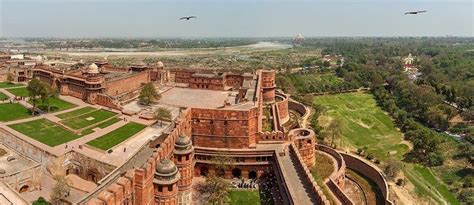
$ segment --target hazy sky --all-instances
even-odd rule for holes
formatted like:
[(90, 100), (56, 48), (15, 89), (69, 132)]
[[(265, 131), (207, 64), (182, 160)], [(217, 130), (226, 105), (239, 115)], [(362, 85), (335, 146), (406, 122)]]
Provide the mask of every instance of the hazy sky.
[[(90, 0), (0, 0), (0, 36), (5, 37), (194, 37), (278, 37), (293, 36), (297, 33), (301, 33), (305, 36), (443, 36), (447, 35), (462, 36), (474, 36), (474, 0), (281, 0)], [(412, 10), (428, 10), (428, 12), (418, 15), (403, 15), (404, 12)], [(177, 20), (184, 15), (195, 15), (199, 17), (188, 22)]]

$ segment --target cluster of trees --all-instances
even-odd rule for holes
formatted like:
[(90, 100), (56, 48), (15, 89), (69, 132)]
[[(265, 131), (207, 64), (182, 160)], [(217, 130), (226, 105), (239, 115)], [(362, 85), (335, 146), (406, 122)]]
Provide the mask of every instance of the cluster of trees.
[(414, 147), (411, 155), (413, 160), (429, 166), (441, 166), (444, 160), (443, 154), (439, 150), (439, 146), (441, 142), (441, 139), (437, 133), (425, 127), (414, 120), (405, 110), (401, 109), (396, 105), (395, 99), (384, 87), (379, 87), (372, 91), (379, 105), (393, 117), (397, 125), (405, 134), (405, 138), (413, 143)]
[(34, 115), (37, 107), (38, 102), (42, 102), (46, 104), (47, 106), (47, 112), (50, 112), (51, 106), (51, 102), (50, 104), (51, 99), (56, 98), (59, 96), (59, 92), (56, 87), (53, 87), (48, 84), (36, 79), (32, 79), (28, 84), (26, 88), (28, 92), (28, 94), (33, 106), (32, 115)]

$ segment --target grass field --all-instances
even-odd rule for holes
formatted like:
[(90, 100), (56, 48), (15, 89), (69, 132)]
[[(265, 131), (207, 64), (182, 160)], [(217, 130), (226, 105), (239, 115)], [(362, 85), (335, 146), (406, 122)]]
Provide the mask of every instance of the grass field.
[(381, 110), (377, 105), (372, 95), (364, 93), (359, 92), (355, 93), (348, 93), (333, 95), (318, 96), (314, 98), (314, 103), (322, 105), (327, 108), (326, 115), (320, 117), (319, 121), (324, 126), (328, 124), (332, 119), (337, 119), (341, 120), (343, 127), (342, 132), (343, 138), (342, 142), (346, 146), (357, 148), (362, 148), (367, 145), (367, 152), (379, 159), (385, 159), (389, 156), (388, 151), (401, 157), (408, 151), (409, 147), (402, 143), (402, 134), (396, 128), (390, 117)]
[(100, 109), (102, 110), (97, 110), (92, 112), (81, 115), (63, 120), (62, 121), (63, 124), (73, 129), (80, 129), (94, 124), (103, 121), (116, 115), (118, 114), (116, 113)]
[(81, 132), (81, 135), (86, 135), (94, 132), (93, 129), (98, 128), (102, 128), (102, 129), (107, 127), (119, 121), (120, 121), (120, 119), (116, 117), (112, 118), (97, 125), (97, 126), (86, 129)]
[(448, 189), (444, 184), (440, 183), (440, 180), (435, 177), (431, 171), (427, 168), (421, 165), (406, 164), (406, 166), (403, 170), (407, 178), (414, 184), (415, 188), (415, 192), (420, 196), (430, 196), (430, 200), (433, 200), (438, 203), (443, 204), (460, 204), (455, 197)]
[(2, 92), (0, 92), (0, 101), (4, 100), (8, 98), (9, 97)]
[(0, 121), (9, 121), (21, 119), (31, 116), (31, 112), (28, 109), (17, 103), (2, 103), (4, 104), (0, 104)]
[[(383, 162), (388, 158), (389, 152), (395, 155), (398, 160), (405, 165), (403, 171), (408, 179), (415, 187), (415, 192), (421, 197), (427, 198), (428, 196), (438, 202), (445, 202), (448, 204), (457, 204), (455, 197), (447, 188), (444, 184), (440, 183), (441, 180), (436, 178), (430, 170), (421, 166), (403, 162), (404, 154), (409, 151), (409, 147), (402, 143), (402, 134), (395, 127), (390, 117), (379, 108), (371, 95), (364, 93), (358, 92), (356, 93), (347, 93), (334, 95), (318, 96), (314, 98), (314, 103), (322, 105), (327, 108), (326, 114), (320, 117), (319, 121), (322, 126), (326, 125), (333, 119), (341, 119), (343, 126), (342, 134), (343, 136), (343, 147), (361, 148), (366, 145), (368, 149), (366, 152), (371, 154)], [(430, 185), (431, 190), (427, 189)]]
[[(50, 112), (55, 112), (64, 110), (72, 108), (76, 106), (76, 105), (60, 99), (58, 98), (54, 98), (49, 100), (50, 106)], [(43, 111), (46, 112), (48, 111), (48, 106), (47, 104), (40, 101), (37, 102), (37, 107)], [(30, 105), (32, 103), (31, 100), (29, 101)]]
[(56, 115), (58, 118), (62, 119), (66, 119), (71, 118), (85, 114), (97, 110), (96, 108), (90, 107), (85, 107), (83, 108), (82, 108), (68, 112), (62, 114)]
[(28, 97), (28, 89), (27, 91), (26, 87), (22, 87), (18, 88), (14, 88), (6, 89), (6, 90), (16, 96), (24, 97)]
[(255, 205), (260, 204), (260, 199), (259, 192), (256, 190), (251, 191), (247, 190), (233, 190), (229, 192), (230, 204), (233, 205)]
[(19, 86), (21, 85), (15, 84), (11, 84), (7, 82), (0, 82), (0, 88), (5, 88)]
[(88, 142), (87, 143), (87, 144), (92, 146), (103, 150), (107, 150), (120, 143), (131, 137), (145, 128), (147, 126), (137, 123), (133, 122), (129, 122), (123, 126), (107, 134)]
[(16, 124), (8, 125), (13, 129), (26, 135), (42, 143), (52, 147), (71, 141), (80, 137), (56, 124), (48, 120), (44, 119), (40, 119), (32, 121)]

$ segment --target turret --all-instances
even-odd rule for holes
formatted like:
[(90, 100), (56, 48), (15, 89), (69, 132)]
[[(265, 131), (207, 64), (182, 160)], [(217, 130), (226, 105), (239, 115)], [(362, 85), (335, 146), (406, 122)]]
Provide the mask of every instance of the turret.
[(265, 103), (271, 103), (275, 101), (275, 91), (276, 87), (275, 80), (275, 71), (268, 71), (265, 70), (261, 71), (261, 76), (263, 101)]
[(167, 159), (161, 159), (158, 165), (157, 163), (153, 182), (155, 190), (155, 205), (173, 205), (178, 204), (178, 187), (177, 185), (180, 178), (180, 174), (177, 167), (171, 160)]
[(180, 180), (178, 182), (178, 189), (179, 191), (178, 196), (178, 200), (179, 204), (191, 204), (192, 198), (192, 181), (194, 173), (193, 159), (194, 157), (194, 150), (191, 139), (185, 135), (180, 135), (176, 140), (175, 144), (174, 155), (174, 160), (181, 176)]

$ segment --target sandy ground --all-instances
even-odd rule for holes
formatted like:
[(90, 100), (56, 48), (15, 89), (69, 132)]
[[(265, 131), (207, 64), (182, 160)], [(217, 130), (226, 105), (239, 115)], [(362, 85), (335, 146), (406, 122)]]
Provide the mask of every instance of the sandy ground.
[(219, 53), (219, 54), (228, 53), (234, 53), (254, 51), (263, 50), (261, 51), (270, 50), (277, 50), (291, 48), (292, 46), (288, 44), (284, 44), (275, 42), (259, 42), (259, 43), (243, 46), (216, 48), (192, 49), (178, 49), (162, 51), (154, 51), (150, 52), (138, 51), (85, 51), (81, 52), (77, 51), (73, 52), (53, 52), (73, 56), (91, 56), (95, 57), (118, 56), (176, 56), (199, 55), (209, 55)]

